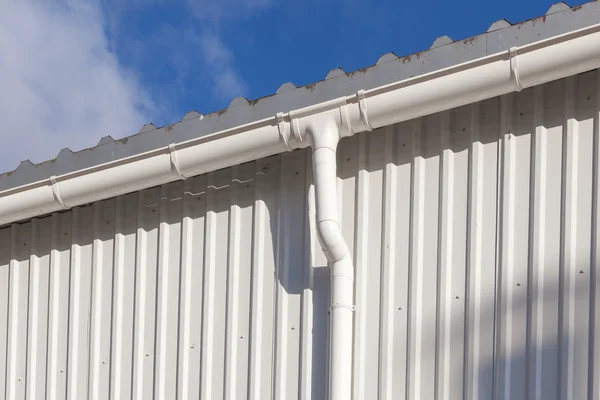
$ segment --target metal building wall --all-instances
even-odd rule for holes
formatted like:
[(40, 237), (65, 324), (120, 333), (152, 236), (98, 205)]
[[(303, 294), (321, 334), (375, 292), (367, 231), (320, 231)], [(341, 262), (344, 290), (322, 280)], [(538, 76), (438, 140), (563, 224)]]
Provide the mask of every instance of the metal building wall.
[[(353, 252), (356, 268), (356, 298), (353, 389), (355, 399), (600, 399), (599, 342), (600, 309), (596, 295), (600, 282), (596, 269), (600, 244), (597, 234), (600, 81), (597, 71), (343, 140), (339, 152), (339, 199), (343, 231)], [(254, 398), (325, 398), (327, 371), (329, 271), (314, 235), (310, 152), (297, 151), (170, 184), (0, 229), (0, 344), (0, 395), (7, 399), (123, 399)]]

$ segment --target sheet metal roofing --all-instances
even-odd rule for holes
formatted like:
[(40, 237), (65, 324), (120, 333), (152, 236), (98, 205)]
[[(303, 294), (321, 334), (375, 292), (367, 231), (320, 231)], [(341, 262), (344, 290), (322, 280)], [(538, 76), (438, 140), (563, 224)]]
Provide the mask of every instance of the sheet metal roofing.
[(102, 137), (95, 147), (75, 152), (67, 148), (62, 149), (54, 159), (33, 165), (29, 160), (24, 161), (14, 170), (0, 175), (0, 191), (19, 186), (131, 156), (169, 145), (266, 118), (273, 117), (279, 112), (285, 112), (355, 93), (362, 88), (366, 90), (427, 73), (507, 50), (513, 46), (520, 46), (600, 23), (600, 1), (595, 1), (571, 8), (565, 2), (555, 4), (542, 16), (520, 23), (512, 24), (506, 20), (499, 20), (493, 23), (485, 33), (462, 40), (454, 40), (447, 36), (437, 38), (429, 49), (413, 54), (400, 57), (393, 53), (388, 53), (381, 56), (374, 65), (351, 72), (346, 72), (339, 68), (331, 70), (323, 80), (299, 88), (290, 82), (282, 84), (275, 94), (252, 101), (242, 97), (235, 98), (226, 109), (205, 115), (195, 111), (188, 112), (181, 121), (164, 127), (158, 128), (151, 123), (143, 126), (137, 134), (116, 140), (109, 136)]

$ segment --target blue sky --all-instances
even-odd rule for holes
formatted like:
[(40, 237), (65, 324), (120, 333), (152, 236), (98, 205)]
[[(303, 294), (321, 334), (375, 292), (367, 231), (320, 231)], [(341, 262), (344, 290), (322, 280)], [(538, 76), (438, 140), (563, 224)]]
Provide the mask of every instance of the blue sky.
[[(180, 120), (186, 112), (195, 109), (204, 114), (224, 108), (238, 95), (253, 99), (274, 93), (281, 84), (290, 81), (299, 86), (321, 80), (335, 67), (350, 71), (374, 64), (381, 55), (388, 52), (404, 55), (427, 49), (438, 36), (447, 35), (456, 40), (483, 33), (494, 21), (504, 18), (514, 23), (542, 15), (554, 4), (551, 0), (505, 1), (458, 0), (453, 2), (437, 1), (424, 2), (336, 0), (309, 0), (294, 2), (271, 0), (88, 0), (21, 0), (3, 0), (0, 5), (0, 53), (8, 56), (0, 64), (0, 86), (12, 95), (0, 100), (0, 117), (4, 122), (0, 137), (12, 150), (0, 159), (0, 172), (14, 169), (20, 161), (28, 158), (35, 162), (53, 158), (63, 146), (77, 150), (95, 145), (102, 136), (122, 137), (136, 133), (143, 123), (154, 122), (158, 127)], [(570, 2), (573, 7), (586, 1)]]

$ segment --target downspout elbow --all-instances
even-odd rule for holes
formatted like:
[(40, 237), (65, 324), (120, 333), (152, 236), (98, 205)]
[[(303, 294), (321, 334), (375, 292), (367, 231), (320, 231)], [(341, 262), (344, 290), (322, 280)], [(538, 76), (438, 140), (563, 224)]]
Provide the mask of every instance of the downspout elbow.
[(321, 220), (317, 221), (317, 230), (320, 244), (329, 262), (334, 263), (339, 261), (349, 254), (348, 246), (342, 236), (338, 221), (328, 220)]

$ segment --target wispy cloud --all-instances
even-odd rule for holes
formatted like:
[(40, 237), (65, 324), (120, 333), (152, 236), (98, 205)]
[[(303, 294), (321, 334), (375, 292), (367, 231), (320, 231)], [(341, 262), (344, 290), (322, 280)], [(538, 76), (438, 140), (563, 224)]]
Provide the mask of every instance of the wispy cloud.
[(98, 7), (91, 3), (61, 0), (53, 2), (26, 0), (5, 0), (0, 3), (0, 53), (4, 56), (0, 65), (0, 82), (4, 95), (0, 97), (0, 137), (4, 149), (0, 163), (0, 172), (13, 169), (23, 158), (38, 162), (54, 157), (63, 146), (78, 149), (93, 146), (104, 135), (122, 136), (135, 133), (153, 110), (153, 104), (132, 72), (123, 68), (108, 46), (103, 16)]
[(213, 81), (215, 94), (220, 100), (229, 100), (235, 97), (246, 95), (248, 85), (235, 67), (234, 55), (228, 46), (221, 38), (219, 33), (226, 24), (246, 19), (253, 14), (264, 10), (272, 5), (272, 0), (188, 0), (188, 4), (194, 16), (203, 22), (205, 27), (200, 34), (201, 48), (206, 61), (209, 72)]
[(208, 68), (209, 68), (215, 89), (215, 93), (221, 100), (225, 100), (245, 94), (247, 86), (245, 82), (235, 69), (234, 64), (234, 58), (232, 53), (225, 45), (218, 36), (213, 33), (203, 33), (200, 39), (201, 48)]

